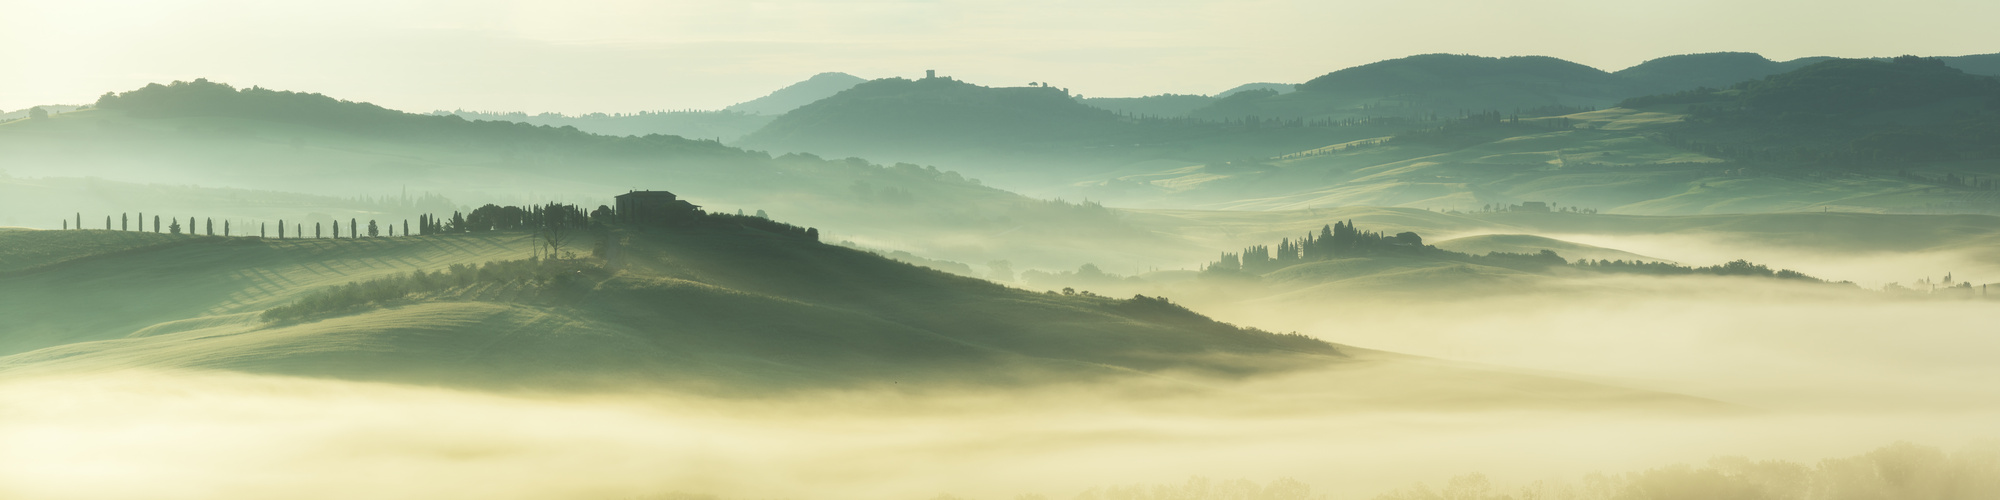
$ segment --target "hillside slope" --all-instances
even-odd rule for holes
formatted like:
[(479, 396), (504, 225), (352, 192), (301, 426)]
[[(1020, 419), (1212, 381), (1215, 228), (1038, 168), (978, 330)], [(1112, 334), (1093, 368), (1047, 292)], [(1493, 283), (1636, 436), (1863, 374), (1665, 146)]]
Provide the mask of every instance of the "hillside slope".
[[(1379, 408), (1489, 407), (1630, 408), (1715, 411), (1729, 407), (1693, 398), (1341, 346), (1294, 335), (1278, 335), (1220, 323), (1164, 300), (1029, 292), (898, 263), (867, 253), (727, 223), (695, 227), (618, 229), (615, 272), (584, 261), (521, 261), (444, 269), (434, 267), (469, 255), (411, 252), (478, 242), (467, 235), (329, 242), (242, 241), (234, 245), (85, 262), (37, 274), (39, 281), (0, 277), (0, 293), (46, 295), (39, 306), (3, 301), (4, 307), (52, 309), (49, 325), (70, 335), (51, 346), (0, 358), (0, 377), (128, 370), (217, 370), (498, 390), (672, 390), (744, 397), (816, 389), (881, 388), (908, 391), (971, 387), (1000, 388), (1123, 381), (1143, 390), (1214, 390), (1250, 377), (1288, 373), (1317, 380), (1310, 396)], [(277, 304), (325, 304), (296, 298), (325, 296), (342, 278), (373, 278), (375, 283), (433, 283), (406, 296), (310, 312), (302, 318), (270, 320), (255, 311)], [(129, 301), (168, 290), (196, 290), (152, 307), (157, 324), (109, 335), (75, 335), (80, 331), (122, 332), (112, 325), (90, 322), (89, 307), (62, 306), (85, 301)], [(395, 269), (432, 269), (421, 278), (355, 267), (358, 261)], [(113, 283), (129, 295), (96, 295)], [(302, 261), (307, 268), (282, 271), (289, 260)], [(219, 296), (226, 283), (243, 293)], [(20, 332), (0, 332), (0, 338), (19, 340)]]
[(1295, 93), (1269, 94), (1260, 99), (1225, 99), (1193, 113), (1197, 117), (1220, 119), (1253, 116), (1285, 118), (1357, 118), (1375, 116), (1419, 117), (1437, 114), (1456, 114), (1465, 110), (1509, 110), (1559, 106), (1608, 105), (1633, 94), (1631, 82), (1594, 68), (1554, 58), (1540, 56), (1495, 58), (1464, 55), (1431, 54), (1406, 57), (1338, 70), (1297, 85)]
[(826, 98), (853, 87), (867, 80), (849, 74), (836, 72), (828, 72), (815, 75), (805, 80), (782, 88), (762, 97), (727, 107), (726, 111), (772, 116), (781, 115), (816, 101)]
[[(243, 238), (99, 260), (0, 281), (7, 317), (21, 317), (33, 310), (55, 311), (29, 323), (11, 322), (6, 353), (0, 371), (79, 370), (125, 367), (225, 369), (348, 378), (474, 385), (541, 385), (589, 382), (803, 386), (932, 381), (1009, 383), (1166, 371), (1237, 375), (1318, 365), (1342, 359), (1338, 347), (1302, 337), (1270, 334), (1221, 324), (1159, 299), (1038, 294), (894, 262), (875, 255), (723, 222), (704, 226), (622, 230), (618, 273), (564, 262), (486, 267), (464, 284), (354, 309), (327, 310), (300, 320), (267, 321), (254, 313), (345, 281), (390, 276), (404, 269), (433, 270), (506, 254), (503, 235), (279, 242)], [(87, 313), (96, 304), (143, 303), (110, 315)]]

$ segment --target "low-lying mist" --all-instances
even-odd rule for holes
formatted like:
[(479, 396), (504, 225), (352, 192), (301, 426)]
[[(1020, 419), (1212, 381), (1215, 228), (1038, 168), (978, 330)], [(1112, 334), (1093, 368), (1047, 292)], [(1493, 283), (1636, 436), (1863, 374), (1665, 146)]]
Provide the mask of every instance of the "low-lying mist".
[[(1506, 485), (1707, 460), (1721, 454), (1801, 461), (1857, 454), (1901, 439), (1953, 448), (1995, 435), (1995, 411), (1777, 411), (1619, 409), (1593, 405), (1475, 405), (1460, 401), (1398, 401), (1412, 390), (1388, 375), (1305, 373), (1184, 391), (1150, 391), (1145, 383), (939, 394), (892, 390), (826, 392), (765, 399), (721, 399), (638, 393), (573, 395), (475, 393), (437, 388), (202, 372), (124, 372), (6, 380), (0, 388), (0, 497), (37, 499), (474, 498), (486, 499), (631, 498), (680, 493), (735, 498), (1024, 498), (1071, 498), (1100, 486), (1181, 482), (1192, 475), (1266, 482), (1292, 478), (1327, 498), (1369, 498), (1420, 482), (1442, 484), (1469, 470)], [(1084, 498), (1142, 498), (1100, 488)]]

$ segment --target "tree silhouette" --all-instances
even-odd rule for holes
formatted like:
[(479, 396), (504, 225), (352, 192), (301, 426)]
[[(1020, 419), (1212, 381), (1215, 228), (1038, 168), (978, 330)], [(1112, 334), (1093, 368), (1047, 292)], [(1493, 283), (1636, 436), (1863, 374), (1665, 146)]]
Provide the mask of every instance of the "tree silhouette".
[(339, 239), (340, 235), (339, 226), (337, 219), (331, 223), (331, 232), (333, 239)]
[(358, 220), (354, 218), (350, 218), (350, 229), (349, 234), (351, 239), (357, 239), (359, 236), (357, 221)]
[(29, 119), (44, 119), (48, 118), (49, 114), (46, 110), (38, 106), (29, 109)]
[(153, 219), (153, 229), (155, 233), (161, 233), (161, 223), (160, 218), (157, 214)]
[(168, 227), (171, 234), (177, 235), (181, 234), (182, 227), (178, 222), (178, 218), (172, 220)]
[(279, 230), (278, 239), (283, 240), (286, 236), (286, 230), (285, 225), (282, 219), (279, 222)]
[(111, 219), (107, 214), (105, 228), (107, 231), (111, 230)]
[(587, 226), (588, 220), (582, 211), (575, 206), (551, 203), (536, 209), (540, 215), (535, 229), (552, 258), (563, 258), (562, 249), (575, 234)]
[(314, 239), (319, 239), (322, 237), (321, 228), (322, 224), (320, 222), (316, 222), (315, 225)]
[(210, 218), (205, 220), (206, 232), (205, 230), (207, 236), (215, 236), (214, 229), (213, 220), (214, 219)]
[(370, 238), (379, 236), (379, 229), (376, 221), (371, 219), (368, 229), (368, 235)]

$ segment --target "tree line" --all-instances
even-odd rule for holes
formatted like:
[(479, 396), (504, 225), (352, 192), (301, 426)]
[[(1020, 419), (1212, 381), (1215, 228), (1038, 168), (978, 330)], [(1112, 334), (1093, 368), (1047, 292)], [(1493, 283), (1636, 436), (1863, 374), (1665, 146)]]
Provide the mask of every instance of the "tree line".
[(1261, 274), (1301, 263), (1387, 252), (1413, 253), (1428, 247), (1423, 244), (1420, 236), (1413, 232), (1405, 232), (1394, 235), (1358, 230), (1351, 220), (1323, 226), (1317, 235), (1309, 231), (1297, 239), (1287, 238), (1281, 240), (1275, 250), (1265, 245), (1252, 245), (1237, 253), (1224, 252), (1219, 260), (1204, 267), (1204, 271)]
[[(234, 221), (224, 218), (219, 226), (215, 218), (188, 217), (184, 226), (179, 217), (165, 218), (154, 214), (149, 222), (144, 212), (120, 213), (115, 216), (105, 215), (103, 229), (109, 231), (145, 232), (229, 237), (238, 236)], [(280, 218), (275, 225), (276, 239), (307, 239), (306, 232), (307, 226), (302, 222), (289, 222)], [(313, 222), (311, 239), (342, 238), (341, 221), (334, 219), (330, 222)], [(366, 237), (398, 237), (398, 226), (392, 221), (385, 223), (371, 218), (365, 227)], [(83, 217), (79, 211), (72, 219), (63, 219), (59, 225), (62, 230), (85, 230)], [(358, 218), (347, 220), (347, 239), (359, 238), (364, 230)], [(257, 222), (255, 237), (271, 238), (273, 226), (266, 222)], [(414, 236), (408, 219), (404, 219), (400, 227), (400, 236)], [(241, 236), (249, 237), (248, 228)]]
[(1318, 233), (1308, 232), (1297, 239), (1287, 238), (1280, 241), (1275, 249), (1266, 245), (1250, 245), (1239, 253), (1223, 252), (1219, 260), (1202, 266), (1203, 273), (1261, 275), (1295, 265), (1341, 258), (1376, 256), (1412, 256), (1461, 262), (1531, 272), (1545, 272), (1559, 268), (1592, 272), (1658, 275), (1699, 275), (1760, 277), (1823, 283), (1827, 281), (1787, 269), (1774, 270), (1764, 265), (1738, 260), (1712, 266), (1694, 267), (1664, 262), (1584, 259), (1573, 263), (1552, 250), (1544, 249), (1534, 253), (1490, 252), (1480, 255), (1451, 251), (1424, 244), (1421, 236), (1413, 232), (1403, 232), (1392, 235), (1381, 232), (1359, 230), (1350, 220), (1322, 226)]

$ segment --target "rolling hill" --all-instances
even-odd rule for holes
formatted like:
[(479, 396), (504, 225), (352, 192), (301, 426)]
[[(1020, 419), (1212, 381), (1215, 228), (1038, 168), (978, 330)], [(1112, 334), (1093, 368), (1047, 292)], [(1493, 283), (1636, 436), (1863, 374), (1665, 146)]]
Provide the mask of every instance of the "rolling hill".
[(868, 80), (847, 74), (836, 72), (828, 72), (815, 75), (805, 80), (780, 89), (762, 97), (727, 107), (725, 111), (774, 116), (783, 114), (851, 88)]
[[(406, 279), (409, 270), (444, 272), (453, 265), (514, 258), (524, 251), (520, 235), (484, 234), (341, 240), (262, 240), (254, 238), (196, 238), (188, 244), (46, 267), (32, 274), (0, 278), (6, 317), (39, 319), (9, 324), (0, 371), (123, 368), (206, 368), (364, 379), (486, 385), (544, 385), (592, 380), (721, 384), (733, 387), (939, 381), (1000, 383), (1177, 370), (1236, 376), (1340, 361), (1340, 348), (1311, 339), (1258, 332), (1221, 324), (1159, 299), (1052, 295), (1023, 291), (898, 263), (871, 254), (726, 223), (688, 227), (626, 228), (613, 235), (623, 242), (615, 273), (592, 264), (563, 262), (488, 264), (458, 286), (295, 320), (266, 321), (258, 313), (351, 281)], [(127, 232), (71, 231), (63, 235), (122, 243)], [(115, 314), (90, 314), (100, 305), (116, 308)]]
[[(5, 332), (0, 377), (129, 370), (216, 370), (497, 390), (671, 390), (747, 397), (814, 389), (1020, 387), (1129, 379), (1180, 391), (1282, 372), (1322, 378), (1332, 385), (1313, 396), (1383, 405), (1434, 405), (1439, 400), (1478, 401), (1480, 405), (1724, 410), (1727, 406), (1692, 398), (1359, 349), (1219, 323), (1163, 299), (1030, 292), (899, 263), (868, 253), (729, 223), (664, 228), (622, 227), (610, 233), (621, 249), (611, 262), (499, 260), (519, 257), (520, 235), (503, 233), (341, 240), (196, 239), (193, 243), (72, 262), (0, 280), (0, 316), (40, 315)], [(354, 288), (408, 287), (408, 294), (331, 306), (325, 299)], [(1398, 379), (1397, 395), (1339, 382)], [(269, 312), (282, 306), (306, 311), (273, 320)], [(119, 236), (107, 231), (72, 231), (86, 238)], [(131, 301), (142, 307), (105, 307)]]
[(1641, 95), (1671, 93), (1702, 88), (1725, 88), (1735, 84), (1789, 71), (1831, 58), (1802, 58), (1783, 62), (1773, 61), (1755, 53), (1735, 52), (1719, 52), (1669, 56), (1649, 60), (1612, 74), (1634, 82), (1634, 97)]
[(919, 153), (973, 149), (1011, 148), (1018, 144), (1055, 142), (1074, 137), (1102, 135), (1127, 126), (1112, 113), (1079, 103), (1064, 91), (1046, 87), (995, 88), (979, 86), (949, 78), (902, 79), (894, 78), (867, 82), (795, 110), (748, 137), (745, 142), (753, 147), (778, 147), (837, 155), (854, 154), (857, 148), (890, 146)]
[(1356, 118), (1376, 116), (1419, 117), (1440, 114), (1454, 115), (1463, 110), (1510, 110), (1562, 106), (1580, 107), (1609, 105), (1633, 94), (1629, 81), (1594, 68), (1554, 58), (1537, 56), (1496, 58), (1429, 53), (1338, 70), (1297, 85), (1295, 93), (1266, 94), (1257, 99), (1221, 100), (1192, 114), (1198, 118), (1223, 119), (1251, 116), (1286, 118)]

